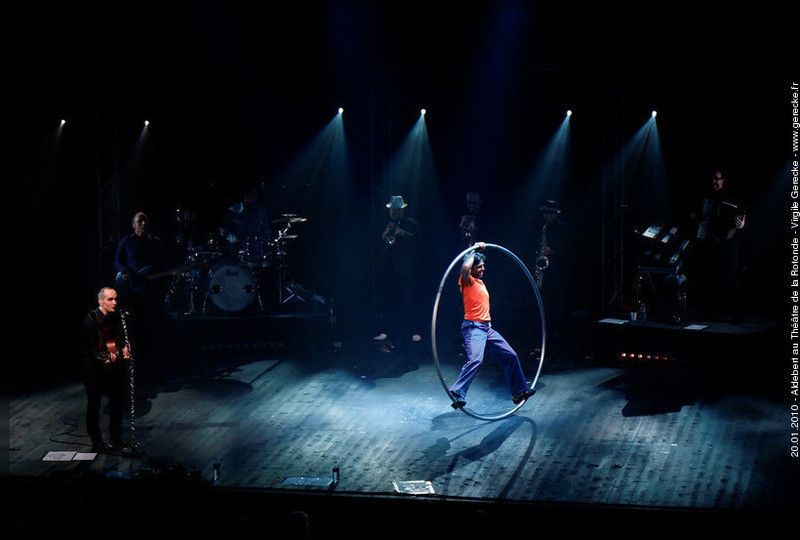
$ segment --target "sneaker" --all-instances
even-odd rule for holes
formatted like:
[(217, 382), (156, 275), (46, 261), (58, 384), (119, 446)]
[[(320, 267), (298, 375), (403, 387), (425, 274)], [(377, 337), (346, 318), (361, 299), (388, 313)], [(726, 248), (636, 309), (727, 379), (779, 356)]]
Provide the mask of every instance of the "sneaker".
[(113, 452), (120, 452), (129, 447), (129, 444), (121, 439), (114, 439), (108, 444), (108, 449)]
[(531, 389), (524, 391), (517, 394), (512, 398), (513, 404), (519, 404), (534, 395), (536, 391), (535, 389)]
[(464, 407), (466, 404), (465, 398), (462, 397), (454, 393), (451, 393), (451, 395), (454, 400), (452, 404), (451, 405), (452, 408), (457, 409)]

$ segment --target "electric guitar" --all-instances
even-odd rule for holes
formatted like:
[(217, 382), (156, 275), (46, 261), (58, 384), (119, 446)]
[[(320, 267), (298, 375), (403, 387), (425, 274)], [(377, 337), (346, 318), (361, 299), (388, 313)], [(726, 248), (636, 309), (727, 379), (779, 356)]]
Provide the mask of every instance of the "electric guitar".
[(178, 274), (190, 268), (189, 265), (161, 272), (152, 273), (152, 267), (148, 266), (142, 268), (135, 272), (124, 275), (123, 272), (118, 272), (115, 279), (115, 287), (118, 293), (123, 295), (127, 292), (131, 291), (138, 292), (144, 292), (148, 290), (156, 280), (165, 277)]

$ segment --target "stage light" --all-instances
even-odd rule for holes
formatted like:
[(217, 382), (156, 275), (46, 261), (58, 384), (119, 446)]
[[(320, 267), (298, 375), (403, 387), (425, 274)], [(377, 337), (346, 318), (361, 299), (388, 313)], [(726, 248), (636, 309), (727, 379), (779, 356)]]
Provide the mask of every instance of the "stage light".
[(647, 352), (619, 352), (617, 357), (621, 360), (632, 361), (673, 361), (676, 359), (667, 354)]
[(341, 114), (339, 115), (343, 114), (343, 108), (340, 107), (338, 110), (338, 114)]
[(657, 115), (657, 111), (653, 110), (651, 113), (651, 115), (654, 119)]
[(426, 108), (425, 110), (424, 108), (420, 110), (420, 114), (421, 116), (425, 116), (426, 114)]
[(66, 124), (66, 120), (64, 119), (63, 118), (60, 122), (60, 126), (62, 127)]
[(568, 117), (572, 115), (572, 110), (568, 109), (566, 112), (566, 116), (568, 116)]
[(146, 127), (150, 126), (149, 125), (149, 120), (145, 120), (144, 125)]

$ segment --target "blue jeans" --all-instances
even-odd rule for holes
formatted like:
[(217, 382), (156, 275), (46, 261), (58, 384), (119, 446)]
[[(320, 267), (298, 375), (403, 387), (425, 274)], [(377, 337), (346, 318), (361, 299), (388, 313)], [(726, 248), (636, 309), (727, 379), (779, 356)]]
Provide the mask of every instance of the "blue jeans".
[(457, 380), (450, 388), (450, 392), (465, 399), (468, 390), (483, 361), (486, 350), (498, 360), (502, 367), (507, 382), (513, 396), (528, 389), (518, 355), (499, 332), (495, 331), (489, 322), (478, 322), (463, 320), (461, 327), (461, 333), (464, 341), (467, 357), (467, 361), (463, 366)]

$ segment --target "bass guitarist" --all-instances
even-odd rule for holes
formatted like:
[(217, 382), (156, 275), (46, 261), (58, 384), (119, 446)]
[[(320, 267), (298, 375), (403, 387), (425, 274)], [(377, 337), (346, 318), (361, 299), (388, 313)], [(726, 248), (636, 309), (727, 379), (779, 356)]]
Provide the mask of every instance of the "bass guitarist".
[(169, 259), (166, 246), (162, 239), (150, 233), (150, 222), (147, 215), (141, 211), (134, 214), (131, 225), (134, 231), (120, 240), (113, 263), (118, 271), (115, 287), (120, 296), (120, 304), (126, 311), (131, 313), (131, 331), (137, 346), (137, 357), (140, 376), (148, 377), (148, 369), (157, 363), (155, 357), (161, 349), (163, 341), (162, 333), (165, 314), (165, 301), (168, 278), (149, 279), (157, 275), (165, 276), (169, 274)]
[(131, 292), (144, 292), (155, 285), (148, 277), (157, 273), (160, 274), (166, 271), (169, 265), (165, 246), (161, 238), (150, 233), (148, 216), (143, 212), (137, 212), (134, 216), (131, 224), (133, 231), (120, 240), (115, 254), (114, 265), (117, 271), (116, 288), (126, 296)]

